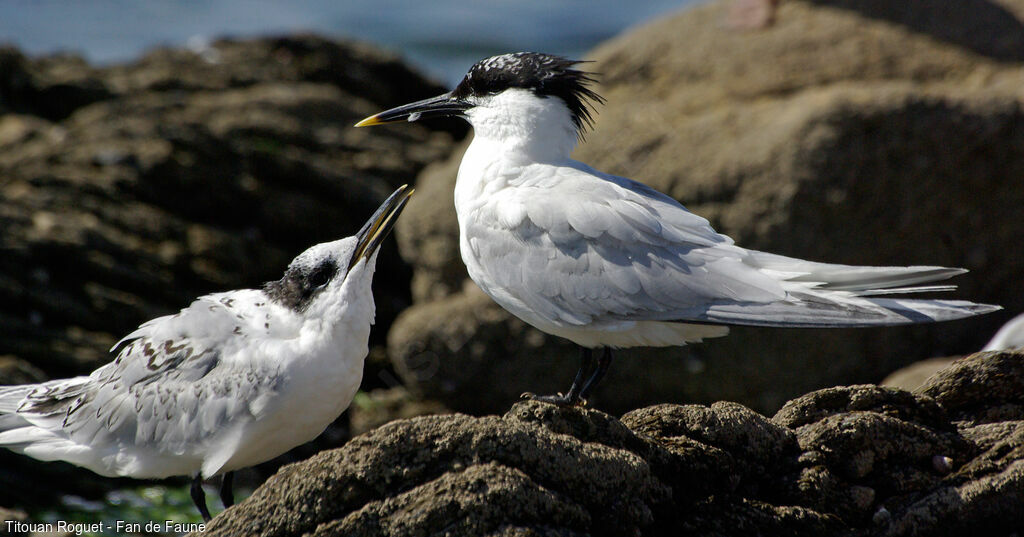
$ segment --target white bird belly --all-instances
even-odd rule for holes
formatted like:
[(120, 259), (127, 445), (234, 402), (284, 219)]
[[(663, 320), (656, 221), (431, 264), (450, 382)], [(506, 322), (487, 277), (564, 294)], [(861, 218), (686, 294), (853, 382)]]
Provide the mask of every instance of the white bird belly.
[[(271, 403), (259, 419), (239, 424), (237, 431), (228, 432), (236, 438), (220, 439), (220, 449), (231, 450), (230, 455), (218, 452), (215, 447), (204, 465), (204, 475), (211, 475), (251, 466), (267, 461), (316, 438), (349, 406), (361, 382), (366, 349), (358, 359), (346, 360), (340, 356), (324, 361), (326, 365), (308, 364), (289, 374), (277, 401)], [(340, 349), (342, 353), (348, 351), (358, 354), (358, 349)], [(216, 469), (213, 461), (222, 460), (226, 458)], [(339, 349), (325, 349), (325, 352), (337, 353)]]
[[(491, 260), (478, 257), (477, 252), (466, 239), (467, 233), (461, 233), (460, 246), (463, 259), (470, 277), (488, 296), (513, 315), (543, 332), (568, 339), (581, 346), (591, 348), (604, 347), (623, 348), (639, 346), (677, 346), (701, 341), (706, 338), (719, 337), (728, 335), (728, 327), (719, 325), (637, 320), (607, 319), (593, 319), (584, 323), (573, 323), (546, 317), (527, 305), (521, 295), (540, 291), (524, 287), (509, 289), (496, 285), (489, 271), (496, 267), (489, 266)], [(464, 230), (475, 224), (466, 221), (460, 228)]]

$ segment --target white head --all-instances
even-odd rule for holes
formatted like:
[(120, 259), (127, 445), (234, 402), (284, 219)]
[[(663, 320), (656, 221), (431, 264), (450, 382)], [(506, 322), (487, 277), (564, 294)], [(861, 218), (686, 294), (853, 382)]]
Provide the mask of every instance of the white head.
[(403, 185), (382, 204), (356, 235), (332, 242), (318, 244), (306, 250), (293, 260), (280, 280), (267, 282), (263, 289), (270, 299), (296, 312), (311, 318), (322, 318), (347, 303), (369, 300), (369, 318), (373, 316), (370, 286), (375, 267), (376, 253), (382, 241), (390, 231), (413, 191)]
[(496, 56), (482, 60), (473, 65), (455, 89), (448, 93), (385, 111), (359, 122), (356, 126), (366, 126), (403, 120), (414, 121), (427, 117), (448, 116), (463, 116), (473, 125), (476, 137), (525, 149), (531, 153), (540, 152), (554, 153), (567, 157), (592, 122), (591, 106), (604, 100), (588, 87), (594, 81), (588, 73), (571, 68), (579, 62), (548, 54), (522, 52)]

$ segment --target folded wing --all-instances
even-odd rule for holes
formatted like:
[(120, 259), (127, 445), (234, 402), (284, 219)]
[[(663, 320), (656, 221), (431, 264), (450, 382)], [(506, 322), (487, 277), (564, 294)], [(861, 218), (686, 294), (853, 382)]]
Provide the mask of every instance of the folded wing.
[(865, 267), (819, 263), (743, 249), (672, 199), (645, 186), (623, 178), (603, 175), (579, 163), (572, 167), (538, 170), (535, 183), (529, 173), (522, 173), (513, 195), (496, 194), (474, 215), (474, 226), (464, 231), (480, 270), (488, 270), (486, 291), (514, 313), (535, 316), (555, 325), (580, 326), (617, 321), (691, 321), (724, 324), (797, 327), (876, 326), (955, 319), (992, 311), (999, 307), (960, 301), (894, 298), (883, 295), (954, 289), (947, 285), (921, 285), (962, 274), (964, 269), (925, 266), (903, 267)]

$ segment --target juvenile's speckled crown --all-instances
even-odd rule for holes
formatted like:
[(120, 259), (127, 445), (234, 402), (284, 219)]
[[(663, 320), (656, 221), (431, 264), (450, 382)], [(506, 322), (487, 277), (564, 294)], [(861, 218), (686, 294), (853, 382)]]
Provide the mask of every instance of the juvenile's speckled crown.
[(281, 279), (265, 283), (263, 289), (267, 296), (281, 304), (299, 313), (304, 312), (313, 300), (339, 272), (338, 264), (332, 256), (325, 255), (320, 259), (307, 260), (303, 258), (310, 256), (308, 251), (291, 264)]

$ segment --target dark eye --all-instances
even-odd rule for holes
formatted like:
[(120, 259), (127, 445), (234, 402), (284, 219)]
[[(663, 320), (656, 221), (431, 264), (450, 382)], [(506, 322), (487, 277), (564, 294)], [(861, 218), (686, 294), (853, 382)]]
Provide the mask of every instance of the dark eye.
[(325, 262), (314, 268), (307, 278), (308, 285), (313, 288), (319, 288), (325, 286), (331, 279), (335, 271), (335, 267), (333, 263)]

